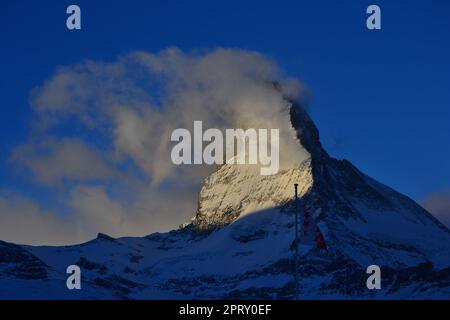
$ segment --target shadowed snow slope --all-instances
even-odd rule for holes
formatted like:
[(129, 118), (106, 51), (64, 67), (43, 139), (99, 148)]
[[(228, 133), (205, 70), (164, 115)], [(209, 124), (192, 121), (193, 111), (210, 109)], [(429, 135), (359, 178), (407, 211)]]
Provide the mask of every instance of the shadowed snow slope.
[[(412, 200), (363, 174), (346, 160), (337, 160), (329, 157), (320, 144), (318, 131), (304, 110), (292, 104), (290, 111), (291, 125), (298, 141), (310, 156), (272, 176), (260, 176), (258, 168), (242, 165), (223, 165), (207, 178), (200, 193), (198, 210), (191, 222), (180, 229), (165, 233), (157, 233), (141, 238), (124, 238), (114, 239), (101, 234), (94, 240), (80, 245), (60, 247), (43, 247), (21, 246), (0, 242), (0, 298), (54, 298), (77, 299), (97, 298), (134, 299), (195, 298), (199, 299), (234, 298), (290, 299), (296, 297), (294, 281), (294, 216), (298, 213), (300, 229), (298, 269), (300, 298), (370, 298), (385, 299), (450, 298), (450, 231)], [(82, 269), (82, 290), (66, 290), (66, 267), (75, 263)], [(373, 264), (380, 265), (382, 272), (382, 290), (368, 290), (366, 268)], [(294, 182), (299, 184), (299, 201), (294, 200)]]

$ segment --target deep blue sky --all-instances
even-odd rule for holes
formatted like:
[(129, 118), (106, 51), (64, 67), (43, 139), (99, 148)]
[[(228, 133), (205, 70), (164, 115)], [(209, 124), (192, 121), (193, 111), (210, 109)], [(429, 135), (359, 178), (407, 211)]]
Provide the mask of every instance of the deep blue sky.
[[(43, 198), (46, 193), (15, 173), (7, 160), (13, 147), (26, 142), (32, 117), (28, 99), (30, 90), (50, 77), (58, 66), (77, 63), (87, 59), (113, 61), (118, 55), (137, 50), (158, 51), (169, 46), (176, 46), (186, 51), (198, 48), (231, 47), (260, 51), (276, 60), (289, 75), (302, 79), (311, 87), (313, 94), (311, 112), (321, 132), (322, 142), (333, 156), (348, 159), (365, 172), (379, 180), (420, 201), (432, 193), (450, 189), (450, 125), (450, 18), (450, 3), (446, 1), (238, 1), (92, 1), (19, 1), (1, 3), (0, 14), (0, 101), (1, 109), (0, 128), (0, 189), (9, 189)], [(382, 11), (382, 31), (370, 31), (365, 28), (366, 9), (369, 4), (378, 4)], [(74, 3), (82, 9), (82, 31), (68, 31), (65, 26), (67, 5)]]

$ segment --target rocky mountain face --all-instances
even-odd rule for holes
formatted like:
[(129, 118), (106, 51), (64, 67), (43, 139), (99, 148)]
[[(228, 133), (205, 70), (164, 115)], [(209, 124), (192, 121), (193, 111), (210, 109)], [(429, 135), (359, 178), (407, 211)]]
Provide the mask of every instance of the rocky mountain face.
[[(141, 237), (115, 239), (102, 235), (85, 244), (61, 247), (33, 247), (0, 242), (0, 298), (89, 298), (146, 299), (179, 298), (214, 299), (219, 298), (258, 299), (370, 298), (385, 299), (450, 298), (450, 231), (414, 201), (365, 175), (346, 160), (337, 160), (330, 157), (320, 144), (318, 130), (304, 110), (292, 104), (290, 108), (291, 123), (299, 143), (310, 155), (307, 159), (281, 170), (274, 176), (261, 176), (257, 168), (244, 165), (223, 165), (207, 178), (199, 195), (198, 209), (191, 223), (178, 230)], [(66, 267), (73, 263), (82, 269), (82, 290), (68, 290), (66, 286)], [(381, 269), (381, 290), (369, 290), (366, 285), (367, 276), (366, 269), (369, 265), (378, 265)], [(298, 260), (295, 264), (294, 222), (296, 214), (299, 220)], [(299, 199), (295, 200), (293, 183), (299, 183)], [(298, 284), (294, 282), (295, 269), (298, 275)]]

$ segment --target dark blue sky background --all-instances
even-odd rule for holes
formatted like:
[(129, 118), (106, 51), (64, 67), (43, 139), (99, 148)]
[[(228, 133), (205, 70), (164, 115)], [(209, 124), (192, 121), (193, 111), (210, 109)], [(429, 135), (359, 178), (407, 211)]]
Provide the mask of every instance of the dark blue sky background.
[[(49, 78), (58, 66), (79, 63), (86, 59), (113, 61), (118, 55), (137, 50), (158, 51), (169, 46), (176, 46), (185, 51), (199, 48), (232, 47), (259, 51), (276, 60), (288, 74), (303, 80), (310, 86), (313, 94), (311, 113), (320, 130), (323, 144), (333, 156), (348, 159), (366, 173), (419, 201), (433, 193), (450, 189), (450, 87), (450, 2), (445, 1), (229, 1), (56, 1), (18, 1), (0, 4), (1, 79), (0, 86), (0, 189), (18, 191), (42, 199), (49, 195), (25, 177), (17, 174), (9, 160), (11, 149), (27, 140), (32, 114), (29, 102), (30, 90)], [(378, 4), (382, 11), (382, 31), (370, 31), (365, 28), (366, 9), (369, 4)], [(82, 12), (82, 31), (66, 30), (66, 7), (71, 3), (80, 5)]]

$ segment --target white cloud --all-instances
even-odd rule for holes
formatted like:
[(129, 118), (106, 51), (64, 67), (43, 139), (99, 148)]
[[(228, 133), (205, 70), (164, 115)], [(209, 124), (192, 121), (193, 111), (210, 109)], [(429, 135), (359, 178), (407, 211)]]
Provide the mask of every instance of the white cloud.
[[(176, 166), (171, 163), (170, 152), (171, 148), (170, 135), (175, 128), (192, 128), (194, 120), (202, 120), (204, 128), (280, 128), (280, 166), (292, 162), (299, 163), (308, 155), (293, 137), (285, 95), (298, 98), (304, 88), (294, 79), (286, 78), (275, 63), (263, 55), (252, 51), (223, 49), (186, 54), (173, 47), (158, 53), (136, 52), (121, 57), (110, 63), (88, 61), (78, 65), (59, 68), (55, 74), (41, 86), (34, 89), (31, 101), (37, 116), (30, 141), (15, 150), (12, 159), (31, 169), (38, 182), (51, 186), (65, 180), (69, 196), (66, 201), (73, 213), (73, 218), (84, 233), (90, 236), (100, 231), (114, 235), (140, 235), (159, 230), (167, 230), (188, 219), (194, 214), (200, 184), (214, 166)], [(67, 125), (75, 123), (88, 134), (69, 138), (55, 133), (55, 129)], [(99, 148), (92, 144), (92, 139), (103, 141)], [(272, 84), (276, 79), (280, 84), (278, 89)], [(112, 189), (126, 191), (114, 193)]]
[(76, 224), (72, 217), (63, 217), (51, 211), (44, 210), (33, 200), (9, 194), (0, 194), (0, 230), (1, 240), (17, 243), (36, 244), (47, 244), (60, 245), (84, 241), (88, 238), (87, 234), (78, 229)]
[(12, 160), (28, 167), (39, 182), (50, 185), (60, 183), (64, 180), (80, 180), (103, 179), (111, 178), (114, 173), (113, 168), (107, 164), (101, 151), (79, 139), (64, 138), (62, 139), (46, 139), (23, 145), (18, 147), (13, 151)]
[(174, 190), (171, 192), (162, 192), (157, 189), (145, 188), (139, 191), (131, 202), (122, 202), (112, 197), (100, 186), (79, 185), (72, 190), (70, 200), (71, 206), (76, 213), (77, 222), (80, 228), (92, 236), (99, 232), (105, 233), (115, 237), (124, 236), (143, 236), (148, 234), (152, 231), (167, 231), (177, 226), (186, 220), (186, 212), (190, 217), (194, 212), (194, 201), (192, 201), (192, 193), (179, 190)]

